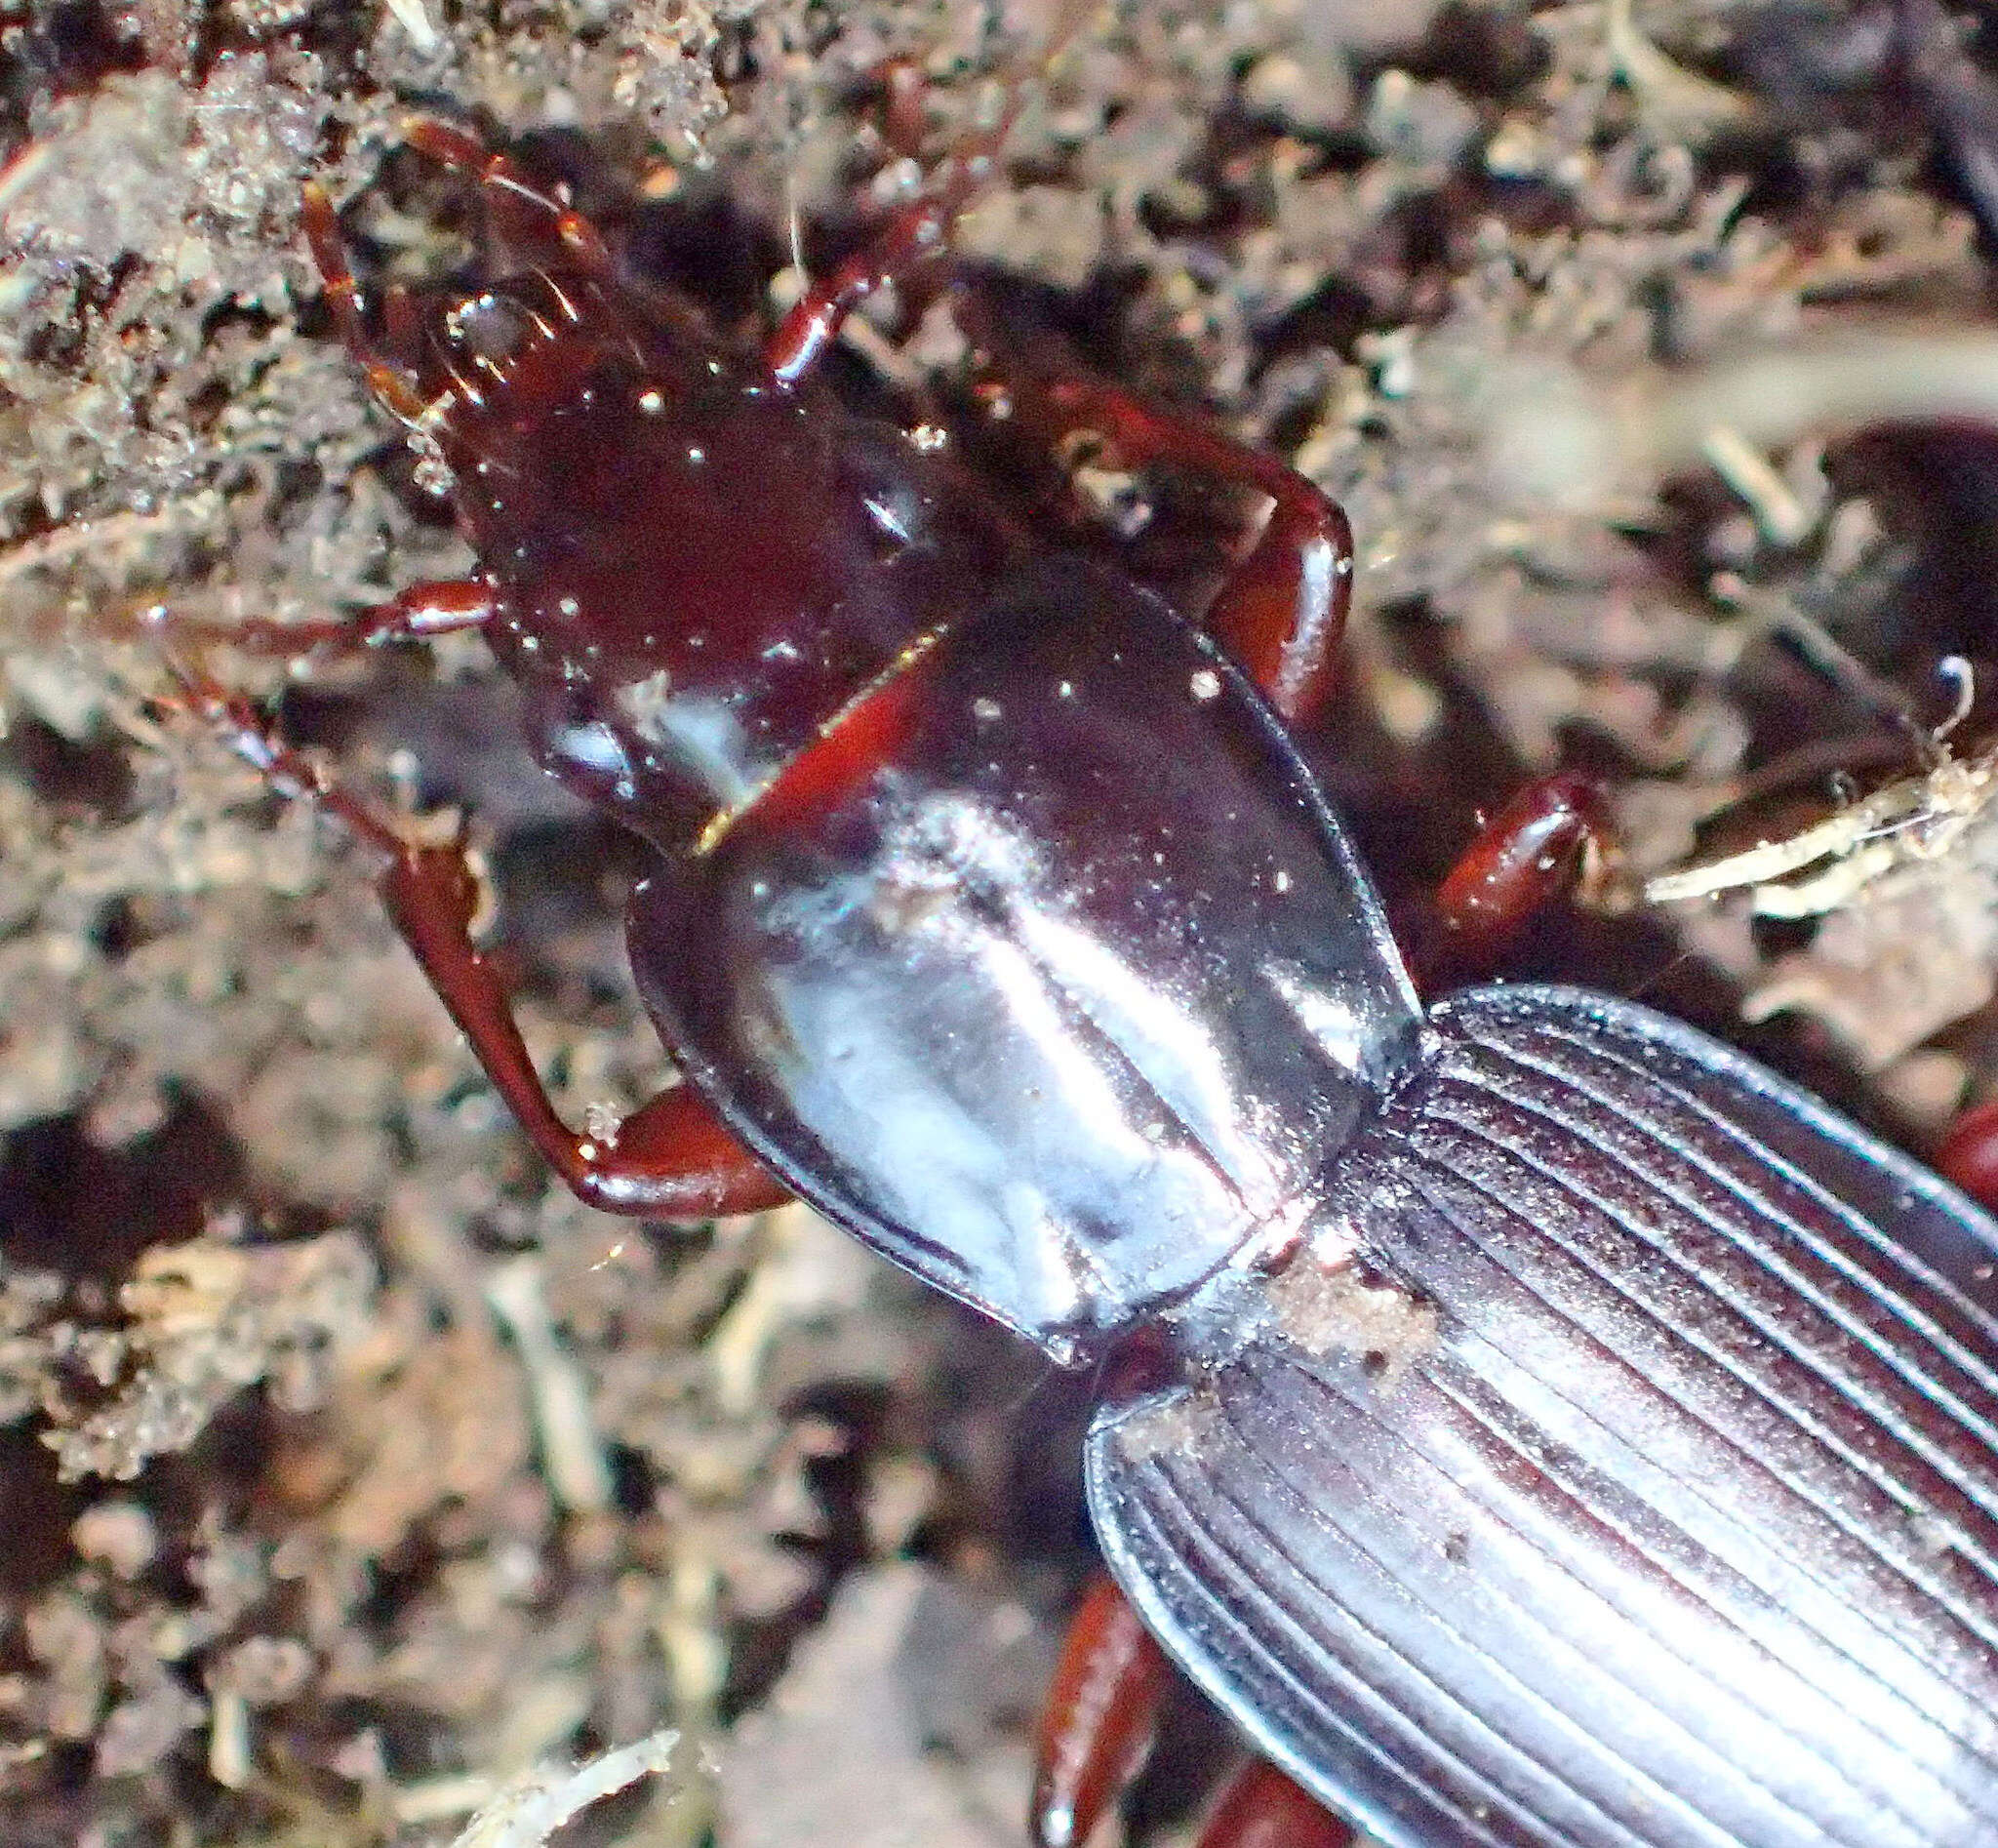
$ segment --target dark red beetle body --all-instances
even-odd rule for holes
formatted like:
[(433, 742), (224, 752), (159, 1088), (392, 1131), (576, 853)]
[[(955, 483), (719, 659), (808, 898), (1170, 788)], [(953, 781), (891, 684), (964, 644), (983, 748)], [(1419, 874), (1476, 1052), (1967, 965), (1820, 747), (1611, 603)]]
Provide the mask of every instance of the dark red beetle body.
[[(1998, 1828), (1998, 1227), (1960, 1194), (1716, 1043), (1620, 1001), (1556, 989), (1476, 989), (1423, 1014), (1350, 847), (1278, 719), (1335, 626), (1344, 570), (1336, 517), (1271, 464), (1227, 462), (1275, 497), (1288, 576), (1259, 544), (1212, 617), (1226, 650), (1119, 572), (1022, 535), (932, 437), (851, 418), (800, 375), (871, 270), (835, 279), (789, 346), (747, 360), (615, 282), (589, 232), (493, 161), (485, 169), (503, 231), (537, 245), (537, 270), (445, 315), (443, 376), (363, 356), (449, 471), (484, 574), (476, 591), (402, 601), (400, 627), (477, 622), (522, 686), (541, 761), (656, 849), (630, 917), (632, 963), (646, 1004), (691, 1086), (636, 1112), (614, 1138), (575, 1138), (549, 1110), (466, 933), (462, 865), (340, 806), (389, 853), (396, 915), (536, 1142), (590, 1198), (634, 1212), (752, 1198), (730, 1138), (872, 1245), (1068, 1359), (1148, 1324), (1171, 1362), (1153, 1389), (1100, 1413), (1090, 1445), (1091, 1498), (1110, 1566), (1171, 1653), (1305, 1788), (1399, 1848), (1990, 1848)], [(1201, 466), (1226, 446), (1110, 403), (1115, 436)], [(358, 347), (353, 293), (322, 221), (314, 239)], [(426, 130), (430, 149), (464, 167), (485, 162), (460, 137)]]
[(829, 419), (816, 392), (744, 376), (739, 355), (701, 354), (565, 277), (562, 299), (579, 317), (544, 338), (533, 321), (512, 322), (520, 344), (487, 409), (456, 409), (440, 443), (458, 480), (464, 522), (499, 592), (489, 636), (529, 696), (530, 734), (545, 766), (671, 855), (701, 853), (792, 762), (837, 725), (850, 703), (960, 614), (965, 584), (987, 582), (1006, 568), (1009, 534), (958, 469), (887, 425), (849, 430)]
[(1053, 558), (1014, 576), (869, 699), (892, 710), (889, 751), (857, 776), (775, 790), (691, 866), (662, 868), (635, 906), (631, 948), (642, 991), (680, 1064), (785, 1181), (913, 1268), (1071, 1359), (1152, 1314), (1201, 1314), (1203, 1286), (1224, 1287), (1249, 1256), (1288, 1248), (1308, 1211), (1313, 1180), (1416, 1031), (1412, 1004), (1358, 869), (1268, 714), (1216, 648), (1129, 583), (1076, 558)]

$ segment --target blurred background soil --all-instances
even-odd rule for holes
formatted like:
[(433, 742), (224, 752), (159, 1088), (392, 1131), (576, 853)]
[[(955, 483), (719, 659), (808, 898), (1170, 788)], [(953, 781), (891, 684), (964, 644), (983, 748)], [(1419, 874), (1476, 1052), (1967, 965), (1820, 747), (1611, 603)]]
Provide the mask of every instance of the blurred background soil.
[[(477, 275), (477, 215), (400, 142), (412, 108), (475, 126), (595, 215), (627, 262), (748, 336), (921, 180), (882, 122), (885, 60), (923, 71), (924, 143), (940, 153), (1009, 77), (1029, 100), (960, 237), (961, 274), (1024, 337), (1286, 455), (1346, 502), (1362, 554), (1339, 709), (1309, 743), (1403, 917), (1521, 779), (1565, 765), (1614, 785), (1631, 859), (1603, 914), (1561, 914), (1507, 968), (1639, 994), (1743, 1041), (1919, 1151), (1961, 1104), (1997, 1093), (1998, 840), (1986, 818), (1998, 356), (1987, 310), (1998, 32), (1983, 6), (1249, 0), (1077, 9), (1067, 49), (1044, 69), (1045, 10), (895, 0), (4, 0), (0, 38), (0, 1837), (14, 1846), (441, 1842), (508, 1776), (676, 1725), (714, 1747), (715, 1775), (600, 1808), (565, 1841), (995, 1845), (1019, 1839), (1027, 1719), (1088, 1553), (1074, 1461), (1090, 1394), (795, 1210), (690, 1231), (614, 1222), (577, 1207), (523, 1146), (381, 916), (359, 853), (309, 806), (280, 799), (181, 712), (139, 611), (310, 621), (472, 563), (338, 341), (297, 233), (308, 175), (335, 193), (366, 286)], [(624, 972), (617, 918), (632, 857), (527, 764), (502, 681), (475, 641), (286, 664), (217, 650), (212, 662), (379, 800), (472, 814), (530, 1042), (569, 1115), (646, 1095), (660, 1065)], [(1241, 510), (1069, 456), (1140, 567), (1171, 583), (1211, 575)], [(955, 336), (908, 300), (861, 325), (837, 361), (856, 402), (951, 401)], [(1174, 1841), (1225, 1742), (1190, 1705), (1129, 1821), (1136, 1839)], [(1637, 902), (1643, 876), (1831, 824), (1777, 894), (1754, 864), (1675, 904)]]

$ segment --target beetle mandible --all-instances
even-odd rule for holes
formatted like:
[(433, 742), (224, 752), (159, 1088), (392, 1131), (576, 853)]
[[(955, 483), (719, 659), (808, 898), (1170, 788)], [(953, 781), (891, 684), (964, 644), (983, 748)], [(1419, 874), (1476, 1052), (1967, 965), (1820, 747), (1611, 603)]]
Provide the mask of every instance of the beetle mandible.
[[(1317, 1799), (1399, 1848), (1978, 1848), (1998, 1832), (1998, 1225), (1948, 1185), (1719, 1043), (1630, 1003), (1574, 989), (1487, 985), (1420, 1005), (1364, 869), (1286, 729), (1322, 698), (1349, 589), (1353, 550), (1339, 507), (1280, 463), (1088, 381), (1042, 381), (1031, 408), (1044, 429), (1101, 431), (1125, 461), (1217, 473), (1268, 498), (1269, 518), (1198, 623), (1111, 566), (1025, 532), (933, 437), (848, 414), (814, 376), (846, 314), (939, 247), (990, 154), (974, 147), (746, 355), (684, 308), (625, 283), (594, 228), (468, 134), (425, 121), (411, 142), (477, 182), (517, 268), (372, 341), (329, 201), (310, 195), (306, 232), (347, 345), (452, 487), (481, 569), (467, 583), (420, 585), (350, 623), (283, 630), (285, 646), (477, 627), (525, 692), (528, 739), (543, 765), (646, 843), (627, 931), (638, 989), (683, 1080), (605, 1133), (576, 1134), (549, 1105), (470, 926), (476, 885), (461, 848), (411, 845), (211, 682), (193, 689), (250, 757), (331, 806), (383, 855), (389, 910), (527, 1135), (582, 1198), (613, 1212), (696, 1217), (803, 1196), (868, 1244), (1069, 1364), (1102, 1355), (1142, 1326), (1150, 1359), (1098, 1414), (1087, 1447), (1088, 1495), (1109, 1568), (1169, 1655)], [(1473, 863), (1467, 904), (1538, 875), (1540, 835)]]

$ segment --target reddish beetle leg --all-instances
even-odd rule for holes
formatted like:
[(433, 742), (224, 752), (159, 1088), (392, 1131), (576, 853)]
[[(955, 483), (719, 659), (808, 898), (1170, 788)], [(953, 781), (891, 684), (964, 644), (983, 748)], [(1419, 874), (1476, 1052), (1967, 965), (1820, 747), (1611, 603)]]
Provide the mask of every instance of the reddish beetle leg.
[[(1037, 1765), (1028, 1831), (1035, 1848), (1081, 1848), (1140, 1769), (1152, 1744), (1158, 1711), (1173, 1672), (1162, 1652), (1108, 1576), (1099, 1572), (1091, 1583), (1069, 1627), (1037, 1740)], [(1198, 1848), (1348, 1848), (1355, 1835), (1277, 1768), (1259, 1760), (1247, 1766), (1226, 1785), (1200, 1838)]]
[(1266, 1761), (1257, 1760), (1244, 1767), (1226, 1787), (1198, 1842), (1197, 1848), (1349, 1848), (1357, 1839), (1356, 1831), (1327, 1811), (1290, 1778)]
[[(1427, 939), (1411, 958), (1424, 988), (1485, 977), (1498, 966), (1508, 945), (1537, 914), (1561, 899), (1599, 896), (1615, 879), (1619, 851), (1600, 787), (1585, 776), (1564, 772), (1528, 783), (1483, 828), (1436, 892)], [(1988, 1210), (1998, 1213), (1998, 1100), (1973, 1106), (1953, 1123), (1932, 1155), (1934, 1169)]]
[(480, 886), (461, 840), (443, 846), (414, 843), (280, 739), (249, 702), (201, 677), (181, 674), (187, 698), (239, 753), (287, 793), (307, 796), (336, 816), (386, 863), (379, 883), (387, 910), (491, 1080), (542, 1156), (582, 1199), (604, 1211), (690, 1220), (767, 1209), (789, 1199), (788, 1191), (731, 1135), (697, 1093), (683, 1086), (667, 1090), (624, 1117), (613, 1130), (579, 1137), (561, 1119), (534, 1068), (499, 976), (471, 939)]
[[(1268, 498), (1271, 510), (1256, 542), (1228, 576), (1207, 612), (1206, 624), (1235, 655), (1281, 715), (1293, 724), (1310, 720), (1328, 696), (1348, 609), (1355, 563), (1351, 530), (1343, 509), (1318, 487), (1280, 461), (1225, 437), (1197, 418), (1152, 406), (1109, 382), (1073, 371), (1052, 378), (1006, 366), (989, 350), (980, 355), (1016, 418), (1052, 450), (1079, 431), (1101, 437), (1130, 467), (1166, 466), (1253, 488)], [(1016, 101), (993, 130), (961, 148), (924, 196), (898, 212), (874, 240), (795, 304), (765, 347), (765, 363), (778, 381), (795, 384), (819, 362), (850, 315), (875, 291), (944, 252), (950, 224), (990, 178), (993, 152), (1018, 113)]]
[(1994, 1213), (1998, 1213), (1998, 1102), (1987, 1102), (1966, 1110), (1952, 1126), (1934, 1154), (1933, 1165), (1947, 1180)]
[(1561, 773), (1527, 783), (1487, 823), (1439, 887), (1433, 902), (1433, 936), (1414, 959), (1421, 985), (1484, 975), (1498, 965), (1506, 948), (1534, 917), (1561, 899), (1595, 896), (1607, 887), (1620, 854), (1599, 785), (1577, 773)]
[[(1500, 962), (1505, 948), (1534, 916), (1563, 898), (1599, 896), (1615, 877), (1618, 850), (1600, 788), (1584, 776), (1565, 772), (1529, 783), (1486, 824), (1436, 892), (1429, 937), (1413, 959), (1423, 986), (1484, 977)], [(1972, 1106), (1954, 1122), (1933, 1153), (1932, 1164), (1940, 1175), (1987, 1209), (1998, 1213), (1998, 1100)]]
[(1223, 436), (1201, 419), (1156, 407), (1104, 381), (1077, 372), (1044, 375), (1002, 356), (975, 308), (963, 316), (980, 345), (981, 392), (1004, 406), (1007, 420), (1032, 429), (1037, 443), (1057, 452), (1070, 437), (1086, 433), (1106, 441), (1122, 465), (1137, 469), (1159, 465), (1250, 488), (1268, 498), (1271, 510), (1258, 538), (1219, 586), (1204, 623), (1230, 650), (1286, 722), (1301, 724), (1316, 716), (1330, 691), (1336, 658), (1348, 611), (1355, 564), (1351, 529), (1342, 508), (1312, 482), (1278, 460)]
[(1152, 1745), (1159, 1706), (1173, 1673), (1162, 1652), (1107, 1574), (1097, 1573), (1071, 1620), (1042, 1715), (1036, 1743), (1036, 1768), (1029, 1818), (1029, 1834), (1036, 1848), (1079, 1848), (1140, 1770)]
[[(1016, 88), (994, 126), (966, 138), (934, 174), (921, 196), (898, 210), (864, 247), (798, 300), (766, 343), (763, 360), (773, 376), (784, 384), (795, 384), (817, 366), (850, 316), (872, 295), (946, 251), (951, 224), (994, 178), (996, 154), (1018, 117), (1023, 97)], [(892, 142), (915, 134), (912, 106), (922, 88), (921, 75), (905, 64), (892, 63), (885, 72), (890, 105), (889, 135)], [(1058, 46), (1050, 46), (1043, 56), (1051, 58)]]

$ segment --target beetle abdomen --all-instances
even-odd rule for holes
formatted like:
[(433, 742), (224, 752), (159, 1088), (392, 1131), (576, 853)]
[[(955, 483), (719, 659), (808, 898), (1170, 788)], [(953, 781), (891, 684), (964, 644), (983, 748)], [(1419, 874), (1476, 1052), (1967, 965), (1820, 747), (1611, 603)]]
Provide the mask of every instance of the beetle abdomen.
[(1394, 1844), (1536, 1844), (1538, 1848), (1989, 1848), (1998, 1824), (1998, 1228), (1940, 1183), (1790, 1088), (1688, 1028), (1603, 997), (1524, 988), (1464, 994), (1436, 1012), (1438, 1051), (1334, 1170), (1326, 1239), (1358, 1235), (1360, 1263), (1342, 1273), (1298, 1267), (1278, 1281), (1272, 1327), (1196, 1386), (1103, 1414), (1091, 1442), (1092, 1500), (1114, 1570), (1169, 1645), (1280, 1760)]

